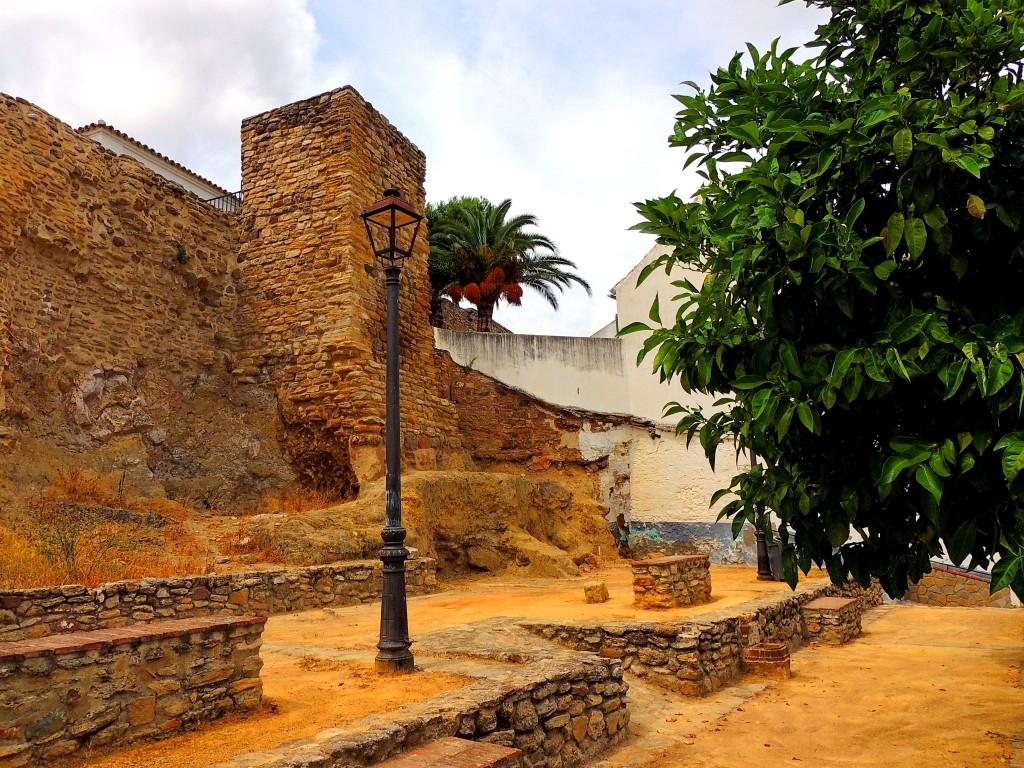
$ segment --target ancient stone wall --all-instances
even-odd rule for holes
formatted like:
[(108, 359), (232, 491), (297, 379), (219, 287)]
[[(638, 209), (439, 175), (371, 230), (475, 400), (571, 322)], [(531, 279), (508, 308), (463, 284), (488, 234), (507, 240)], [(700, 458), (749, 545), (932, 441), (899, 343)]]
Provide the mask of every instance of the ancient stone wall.
[[(115, 155), (32, 104), (0, 94), (0, 348), (0, 441), (11, 464), (0, 468), (0, 491), (8, 474), (18, 486), (30, 485), (62, 463), (92, 462), (97, 471), (123, 470), (136, 490), (155, 491), (154, 475), (181, 495), (201, 497), (211, 492), (204, 482), (250, 493), (287, 482), (292, 476), (275, 452), (269, 398), (240, 391), (231, 379), (236, 303), (234, 280), (237, 245), (230, 217), (129, 158)], [(39, 459), (33, 441), (43, 442), (56, 453)], [(248, 471), (259, 464), (260, 479)]]
[(626, 701), (627, 684), (622, 680), (622, 665), (612, 660), (564, 655), (519, 667), (515, 674), (478, 682), (381, 716), (372, 716), (344, 728), (329, 729), (312, 738), (295, 741), (267, 753), (244, 755), (212, 768), (291, 768), (299, 764), (338, 768), (372, 765), (442, 737), (453, 736), (518, 748), (524, 753), (526, 764), (535, 768), (570, 768), (584, 764), (626, 736), (629, 717)]
[[(234, 217), (216, 210), (127, 157), (117, 157), (31, 104), (8, 97), (0, 99), (0, 241), (0, 484), (0, 496), (46, 484), (61, 467), (81, 465), (104, 474), (127, 477), (127, 492), (172, 496), (198, 508), (253, 507), (269, 492), (293, 487), (297, 477), (351, 496), (384, 473), (385, 290), (382, 269), (373, 262), (360, 214), (387, 186), (396, 185), (414, 206), (423, 208), (424, 155), (353, 89), (347, 86), (243, 121), (243, 206)], [(428, 244), (424, 236), (403, 271), (401, 288), (402, 424), (407, 470), (501, 470), (521, 473), (563, 463), (585, 466), (595, 476), (598, 500), (628, 520), (632, 445), (652, 429), (634, 420), (551, 406), (463, 368), (435, 350), (429, 320)]]
[(927, 574), (918, 582), (909, 586), (904, 596), (904, 600), (934, 606), (994, 607), (1009, 608), (1014, 606), (1009, 588), (990, 594), (991, 577), (975, 573), (966, 573), (956, 569), (944, 567), (933, 563), (931, 573)]
[[(378, 561), (361, 561), (303, 568), (279, 569), (231, 574), (147, 579), (107, 583), (91, 589), (76, 585), (20, 590), (0, 591), (0, 641), (5, 642), (83, 630), (114, 628), (155, 621), (217, 615), (264, 615), (360, 603), (379, 599), (382, 591), (382, 564)], [(407, 592), (411, 595), (428, 594), (437, 590), (435, 561), (427, 557), (407, 561)]]
[[(547, 404), (528, 394), (514, 389), (476, 371), (459, 366), (445, 353), (441, 353), (440, 384), (455, 406), (464, 447), (475, 460), (486, 462), (528, 462), (544, 468), (554, 462), (585, 463), (606, 459), (616, 444), (630, 440), (630, 428), (644, 427), (643, 423), (626, 416), (594, 413)], [(588, 440), (593, 435), (612, 434), (610, 441)]]
[[(235, 372), (246, 381), (270, 382), (278, 388), (281, 414), (287, 424), (289, 457), (313, 480), (334, 483), (344, 491), (355, 491), (361, 481), (381, 476), (381, 461), (351, 455), (363, 449), (379, 454), (384, 421), (385, 333), (386, 304), (383, 271), (373, 256), (360, 214), (390, 186), (395, 186), (416, 209), (424, 209), (425, 156), (350, 86), (248, 118), (242, 124), (244, 205), (240, 223), (240, 333), (245, 347)], [(402, 427), (406, 450), (425, 449), (436, 460), (458, 444), (454, 407), (440, 395), (429, 315), (428, 245), (422, 231), (414, 254), (402, 270), (400, 296)]]
[(4, 766), (51, 765), (60, 758), (88, 749), (174, 735), (195, 723), (207, 721), (231, 711), (255, 709), (262, 701), (260, 645), (265, 618), (236, 619), (213, 617), (94, 632), (77, 633), (15, 643), (0, 643), (0, 761)]

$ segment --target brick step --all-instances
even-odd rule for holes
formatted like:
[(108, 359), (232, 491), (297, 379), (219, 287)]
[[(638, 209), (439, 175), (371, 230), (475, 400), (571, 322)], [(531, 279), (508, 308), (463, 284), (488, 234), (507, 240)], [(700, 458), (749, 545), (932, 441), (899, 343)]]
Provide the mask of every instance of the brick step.
[(496, 744), (472, 741), (453, 737), (447, 737), (429, 743), (379, 765), (378, 768), (519, 768), (522, 763), (522, 754), (521, 750)]

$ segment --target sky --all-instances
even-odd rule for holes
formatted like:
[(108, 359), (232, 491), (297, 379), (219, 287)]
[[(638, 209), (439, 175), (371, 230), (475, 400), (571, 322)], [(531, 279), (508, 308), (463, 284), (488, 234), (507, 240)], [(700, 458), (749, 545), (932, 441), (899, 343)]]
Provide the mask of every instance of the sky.
[(771, 0), (133, 0), (1, 0), (0, 13), (0, 92), (22, 97), (76, 128), (101, 119), (227, 189), (240, 189), (240, 125), (243, 118), (344, 85), (352, 85), (427, 155), (426, 199), (437, 202), (459, 195), (513, 200), (512, 213), (529, 213), (593, 288), (593, 298), (578, 287), (562, 295), (557, 313), (528, 289), (521, 307), (499, 308), (496, 319), (518, 333), (587, 336), (613, 320), (616, 306), (607, 293), (654, 244), (652, 237), (628, 230), (640, 219), (632, 204), (671, 193), (692, 194), (699, 186), (682, 150), (667, 148), (682, 80), (710, 84), (710, 74), (750, 42), (762, 50), (777, 36), (786, 47), (805, 43), (825, 16), (799, 2), (778, 6)]

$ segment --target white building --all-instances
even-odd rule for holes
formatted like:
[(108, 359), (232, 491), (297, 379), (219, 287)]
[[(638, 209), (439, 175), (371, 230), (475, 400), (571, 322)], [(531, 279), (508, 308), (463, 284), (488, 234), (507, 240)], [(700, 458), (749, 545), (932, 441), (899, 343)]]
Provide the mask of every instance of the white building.
[[(590, 337), (565, 337), (471, 333), (434, 329), (436, 347), (449, 352), (456, 363), (473, 369), (552, 404), (598, 412), (623, 414), (651, 423), (648, 428), (625, 429), (604, 438), (622, 442), (615, 454), (622, 460), (616, 472), (628, 477), (628, 494), (619, 488), (606, 490), (612, 517), (621, 512), (633, 530), (672, 540), (692, 540), (712, 551), (718, 561), (753, 558), (752, 534), (734, 544), (729, 522), (717, 522), (717, 509), (709, 509), (709, 501), (715, 490), (726, 486), (739, 469), (733, 445), (723, 443), (716, 458), (717, 472), (712, 472), (701, 447), (695, 440), (690, 448), (674, 429), (677, 418), (661, 416), (666, 404), (673, 401), (710, 408), (715, 398), (687, 394), (675, 382), (662, 382), (652, 371), (650, 356), (638, 367), (636, 361), (646, 334), (638, 333), (617, 338), (616, 331), (635, 321), (647, 322), (655, 294), (659, 297), (660, 315), (667, 323), (675, 313), (677, 289), (669, 283), (684, 274), (682, 270), (654, 271), (640, 287), (635, 284), (642, 269), (667, 250), (657, 245), (611, 290), (617, 306), (616, 319)], [(686, 276), (699, 287), (702, 275), (687, 270)]]
[(212, 203), (223, 211), (234, 212), (241, 202), (239, 193), (233, 193), (194, 173), (187, 168), (101, 120), (79, 128), (75, 132), (81, 136), (91, 139), (116, 154), (132, 157), (160, 176), (181, 186), (201, 199)]

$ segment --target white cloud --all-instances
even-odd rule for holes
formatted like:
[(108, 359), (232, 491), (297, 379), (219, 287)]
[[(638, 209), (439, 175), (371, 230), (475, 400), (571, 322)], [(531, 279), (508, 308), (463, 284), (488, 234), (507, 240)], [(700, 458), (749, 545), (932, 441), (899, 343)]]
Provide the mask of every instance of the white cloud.
[(134, 0), (4, 0), (0, 5), (0, 90), (24, 97), (75, 126), (101, 118), (215, 181), (234, 188), (239, 174), (239, 122), (246, 116), (346, 84), (354, 86), (428, 155), (427, 194), (434, 201), (460, 194), (513, 199), (515, 212), (530, 212), (595, 289), (593, 301), (577, 288), (562, 298), (562, 311), (555, 315), (539, 297), (527, 294), (524, 307), (501, 312), (500, 320), (520, 332), (587, 334), (611, 320), (615, 307), (605, 294), (650, 248), (651, 239), (627, 230), (637, 219), (631, 202), (697, 188), (693, 175), (682, 175), (683, 152), (667, 148), (681, 80), (707, 81), (708, 71), (723, 65), (748, 39), (763, 49), (777, 35), (790, 45), (807, 40), (823, 16), (799, 3), (778, 7), (773, 0), (559, 0), (447, 0), (443, 2), (302, 0), (181, 0), (163, 3)]
[(317, 42), (314, 20), (301, 0), (178, 0), (168, 3), (109, 0), (41, 2), (37, 0), (6, 0), (0, 7), (0, 90), (25, 98), (74, 126), (102, 119), (196, 171), (229, 188), (237, 188), (239, 172), (239, 130), (242, 117), (310, 94)]

